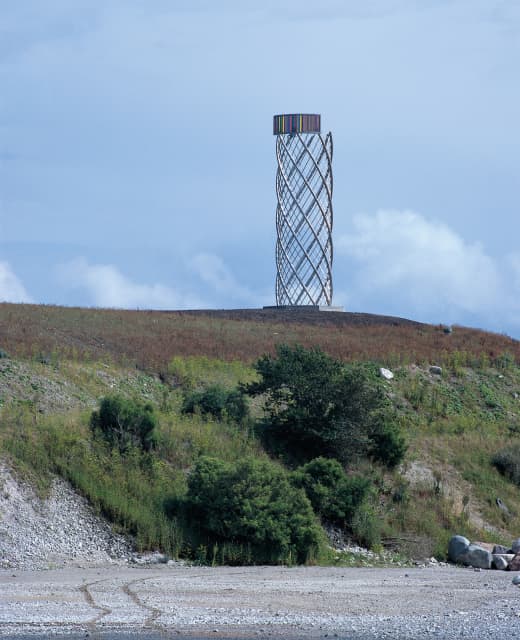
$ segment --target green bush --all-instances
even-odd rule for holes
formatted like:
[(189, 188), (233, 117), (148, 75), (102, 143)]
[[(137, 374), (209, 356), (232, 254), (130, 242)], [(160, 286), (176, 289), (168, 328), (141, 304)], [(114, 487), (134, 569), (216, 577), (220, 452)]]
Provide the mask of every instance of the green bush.
[[(248, 550), (248, 557), (259, 563), (304, 562), (316, 551), (323, 541), (323, 533), (317, 522), (311, 506), (304, 492), (291, 485), (287, 473), (281, 468), (268, 461), (248, 458), (232, 464), (208, 457), (201, 457), (188, 478), (188, 491), (185, 506), (187, 519), (202, 547), (210, 549), (218, 545), (229, 545)], [(247, 558), (242, 555), (239, 562), (247, 562)]]
[(407, 448), (406, 441), (394, 421), (382, 419), (376, 425), (371, 434), (372, 443), (370, 449), (370, 454), (373, 459), (381, 462), (390, 468), (394, 468), (401, 463), (405, 455)]
[(520, 445), (514, 445), (496, 453), (492, 460), (493, 464), (498, 470), (503, 475), (519, 486), (520, 486)]
[(157, 425), (157, 420), (151, 404), (129, 399), (119, 395), (104, 397), (100, 402), (100, 409), (91, 413), (90, 423), (92, 430), (96, 433), (100, 433), (110, 446), (117, 447), (123, 453), (132, 447), (137, 447), (145, 451), (152, 449), (155, 442), (155, 429)]
[(233, 390), (227, 390), (218, 385), (212, 385), (201, 391), (191, 392), (185, 396), (182, 408), (182, 413), (199, 413), (203, 415), (210, 415), (219, 420), (228, 418), (236, 422), (241, 422), (249, 415), (249, 409), (247, 400), (243, 393), (237, 389)]
[[(255, 366), (260, 379), (245, 386), (245, 391), (254, 396), (263, 396), (265, 402), (266, 420), (260, 427), (260, 434), (266, 446), (289, 461), (295, 463), (308, 461), (318, 456), (338, 459), (344, 464), (357, 457), (373, 455), (385, 463), (395, 464), (396, 459), (404, 454), (403, 443), (399, 444), (392, 436), (398, 434), (397, 426), (389, 427), (392, 422), (392, 409), (375, 374), (375, 369), (360, 365), (345, 365), (329, 356), (317, 348), (309, 349), (297, 346), (278, 345), (276, 358), (268, 355), (259, 359)], [(385, 459), (386, 452), (390, 455), (390, 460)]]
[(341, 465), (337, 460), (320, 457), (315, 459), (299, 468), (292, 475), (295, 486), (303, 488), (316, 514), (328, 521), (344, 527), (349, 527), (356, 512), (367, 496), (370, 490), (370, 481), (365, 478), (347, 476)]

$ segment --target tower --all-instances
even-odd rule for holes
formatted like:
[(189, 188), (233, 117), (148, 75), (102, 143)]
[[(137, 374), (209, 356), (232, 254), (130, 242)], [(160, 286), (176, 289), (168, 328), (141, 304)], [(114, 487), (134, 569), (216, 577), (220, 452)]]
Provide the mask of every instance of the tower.
[(332, 306), (332, 261), (333, 257), (332, 234), (333, 213), (332, 208), (332, 155), (333, 151), (332, 134), (321, 135), (321, 117), (317, 114), (286, 114), (273, 116), (273, 133), (276, 137), (276, 151), (277, 163), (276, 186), (277, 201), (276, 220), (277, 237), (276, 246), (276, 302), (278, 306)]

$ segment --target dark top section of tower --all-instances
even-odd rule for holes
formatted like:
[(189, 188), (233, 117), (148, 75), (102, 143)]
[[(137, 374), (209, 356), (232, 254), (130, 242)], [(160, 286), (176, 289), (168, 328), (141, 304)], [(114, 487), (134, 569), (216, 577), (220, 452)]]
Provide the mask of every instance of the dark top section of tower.
[(273, 116), (273, 134), (276, 135), (302, 133), (320, 133), (321, 127), (321, 118), (320, 114), (282, 114)]

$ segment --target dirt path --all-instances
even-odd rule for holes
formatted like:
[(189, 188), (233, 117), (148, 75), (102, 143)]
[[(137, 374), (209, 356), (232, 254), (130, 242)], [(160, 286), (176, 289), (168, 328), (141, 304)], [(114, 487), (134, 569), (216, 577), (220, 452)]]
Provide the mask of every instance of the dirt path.
[(228, 637), (239, 638), (268, 637), (349, 638), (466, 638), (520, 638), (520, 590), (512, 585), (510, 573), (451, 568), (397, 569), (284, 568), (280, 567), (237, 568), (171, 567), (161, 566), (152, 568), (109, 567), (94, 569), (63, 569), (52, 571), (0, 572), (0, 636), (27, 635), (42, 637), (59, 634), (89, 634), (90, 638), (139, 633), (143, 637)]

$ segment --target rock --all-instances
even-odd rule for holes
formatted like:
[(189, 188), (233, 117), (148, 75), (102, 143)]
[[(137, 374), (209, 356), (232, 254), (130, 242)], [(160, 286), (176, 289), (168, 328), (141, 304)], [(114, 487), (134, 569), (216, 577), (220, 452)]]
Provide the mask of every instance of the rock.
[(38, 496), (31, 487), (18, 479), (4, 462), (0, 462), (1, 509), (0, 530), (0, 568), (11, 568), (36, 570), (81, 564), (90, 565), (124, 562), (132, 546), (120, 536), (114, 533), (108, 523), (99, 518), (88, 504), (86, 500), (75, 493), (68, 483), (58, 477), (53, 481), (49, 495), (44, 499)]
[(470, 544), (466, 551), (458, 556), (456, 562), (479, 569), (490, 569), (492, 565), (492, 554), (487, 550), (473, 544)]
[(133, 553), (130, 558), (130, 562), (134, 564), (141, 565), (166, 564), (168, 564), (169, 559), (167, 555), (157, 552), (153, 552), (151, 553)]
[(510, 562), (508, 568), (511, 571), (520, 571), (520, 553), (517, 553)]
[[(515, 556), (512, 554), (492, 554), (493, 561), (495, 560), (494, 559), (499, 557), (503, 559), (507, 565), (506, 569), (504, 570), (509, 570), (510, 568), (509, 566)], [(502, 563), (501, 562), (499, 561), (501, 565)]]
[(433, 365), (429, 367), (429, 371), (431, 374), (438, 375), (442, 375), (442, 368), (439, 366), (435, 366)]
[(499, 555), (507, 554), (509, 549), (502, 545), (496, 545), (493, 547), (492, 554), (501, 554)]
[(492, 567), (498, 570), (506, 570), (508, 567), (508, 562), (503, 555), (499, 554), (492, 554)]
[(514, 554), (519, 554), (520, 552), (520, 538), (514, 540), (511, 546), (511, 549)]
[(455, 535), (450, 539), (448, 547), (448, 555), (449, 559), (453, 562), (457, 562), (460, 555), (467, 552), (470, 544), (469, 540), (463, 536)]
[(509, 516), (510, 514), (509, 510), (508, 508), (500, 498), (496, 498), (496, 503), (499, 509)]
[(472, 545), (477, 546), (486, 550), (492, 553), (496, 545), (493, 543), (488, 543), (477, 541), (475, 541), (471, 543)]
[(520, 586), (520, 575), (516, 575), (512, 580), (512, 583), (516, 585)]
[(394, 375), (389, 369), (382, 367), (379, 370), (379, 375), (387, 380), (390, 380), (394, 378)]

